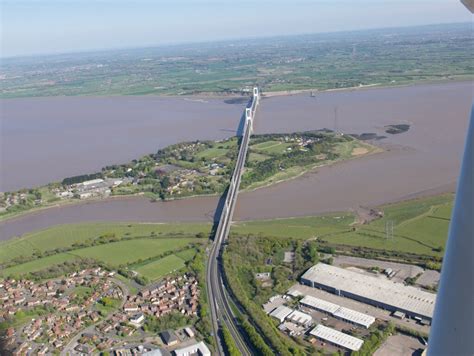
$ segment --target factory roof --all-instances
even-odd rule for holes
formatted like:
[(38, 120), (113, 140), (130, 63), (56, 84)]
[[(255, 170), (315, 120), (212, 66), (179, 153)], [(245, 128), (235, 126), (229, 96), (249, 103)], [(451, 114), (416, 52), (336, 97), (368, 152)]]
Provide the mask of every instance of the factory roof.
[(343, 319), (368, 328), (371, 324), (375, 322), (375, 318), (369, 315), (350, 309), (346, 308), (330, 302), (317, 298), (310, 296), (306, 296), (299, 302), (302, 304), (327, 313), (332, 315), (338, 318)]
[(287, 320), (289, 320), (298, 324), (305, 324), (303, 325), (310, 324), (312, 321), (312, 316), (297, 310), (296, 309), (287, 316)]
[(311, 330), (310, 334), (319, 338), (327, 341), (333, 344), (343, 347), (352, 351), (358, 351), (363, 344), (363, 340), (357, 338), (334, 329), (319, 324), (312, 330)]
[(344, 307), (340, 307), (333, 315), (336, 317), (352, 322), (356, 324), (361, 325), (367, 328), (375, 322), (375, 318), (369, 315), (356, 311)]
[(432, 318), (436, 298), (435, 294), (423, 291), (414, 287), (408, 286), (385, 279), (366, 275), (326, 264), (319, 263), (305, 272), (301, 279), (317, 283), (326, 286), (371, 300), (388, 305), (397, 309), (414, 313), (428, 318)]
[(282, 305), (278, 307), (271, 312), (270, 315), (271, 316), (283, 322), (286, 317), (291, 313), (293, 312), (293, 309), (291, 309), (283, 305)]
[(200, 342), (192, 345), (179, 349), (174, 350), (174, 354), (177, 356), (187, 356), (196, 354), (198, 355), (207, 356), (211, 356), (211, 353), (209, 349), (204, 342)]
[(332, 314), (337, 311), (340, 307), (339, 305), (330, 302), (317, 298), (307, 295), (300, 302), (301, 304), (326, 312), (330, 314)]

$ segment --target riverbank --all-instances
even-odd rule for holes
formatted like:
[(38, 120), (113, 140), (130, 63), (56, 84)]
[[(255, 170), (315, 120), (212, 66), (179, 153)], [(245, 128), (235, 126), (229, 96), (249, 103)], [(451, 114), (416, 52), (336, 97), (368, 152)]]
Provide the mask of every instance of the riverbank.
[(396, 82), (388, 84), (386, 83), (376, 83), (363, 85), (359, 85), (354, 87), (345, 87), (329, 89), (322, 89), (314, 88), (295, 90), (271, 91), (267, 92), (263, 91), (261, 95), (264, 98), (283, 96), (289, 96), (305, 94), (314, 94), (314, 98), (318, 96), (318, 94), (334, 92), (349, 92), (365, 90), (400, 88), (421, 86), (454, 83), (473, 82), (474, 77), (466, 76), (467, 77), (432, 80), (423, 80), (415, 82), (398, 83)]
[[(228, 184), (228, 174), (233, 164), (237, 146), (237, 137), (221, 141), (198, 141), (181, 143), (159, 150), (156, 155), (148, 155), (128, 163), (104, 167), (99, 173), (78, 176), (64, 179), (61, 183), (52, 183), (44, 187), (3, 194), (0, 202), (10, 206), (0, 216), (0, 221), (4, 221), (46, 208), (66, 206), (81, 201), (93, 201), (105, 200), (108, 196), (117, 197), (145, 196), (151, 200), (172, 201), (201, 196), (220, 196)], [(249, 169), (245, 171), (244, 179), (250, 183), (250, 189), (266, 186), (299, 176), (317, 166), (321, 167), (372, 153), (377, 148), (349, 136), (335, 135), (331, 133), (314, 131), (305, 133), (260, 135), (252, 136), (248, 160)], [(270, 164), (279, 165), (281, 169), (270, 172), (268, 168)], [(264, 174), (259, 170), (268, 170)]]
[[(472, 102), (472, 82), (373, 90), (363, 90), (350, 92), (324, 93), (315, 100), (308, 95), (299, 95), (269, 98), (261, 105), (254, 128), (255, 133), (289, 132), (310, 130), (316, 128), (334, 128), (334, 107), (338, 105), (338, 125), (341, 132), (358, 134), (371, 133), (386, 137), (373, 143), (383, 148), (384, 152), (362, 157), (331, 166), (318, 168), (297, 178), (252, 191), (239, 194), (235, 220), (250, 220), (315, 215), (327, 212), (357, 210), (359, 206), (371, 207), (416, 196), (454, 191)], [(118, 221), (167, 222), (173, 221), (192, 222), (203, 221), (212, 222), (218, 202), (217, 196), (153, 203), (142, 197), (121, 197), (108, 200), (41, 210), (0, 224), (0, 236), (5, 239), (59, 224), (78, 223), (88, 221)], [(406, 132), (392, 135), (385, 132), (386, 126), (408, 123), (411, 128)], [(68, 152), (69, 156), (75, 159), (74, 152)]]

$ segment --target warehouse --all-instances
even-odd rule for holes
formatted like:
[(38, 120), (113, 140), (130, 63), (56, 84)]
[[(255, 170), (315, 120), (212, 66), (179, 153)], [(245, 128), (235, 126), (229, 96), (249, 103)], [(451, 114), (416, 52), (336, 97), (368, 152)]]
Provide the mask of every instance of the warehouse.
[(342, 347), (351, 351), (359, 351), (363, 344), (363, 340), (357, 338), (334, 329), (319, 324), (309, 333), (319, 339), (340, 347)]
[(301, 279), (301, 283), (312, 287), (326, 290), (333, 293), (379, 307), (391, 311), (399, 311), (404, 313), (408, 316), (422, 318), (431, 321), (433, 314), (436, 297), (436, 295), (410, 286), (406, 286), (400, 283), (396, 283), (386, 279), (366, 275), (330, 265), (319, 263), (305, 272)]
[(270, 315), (271, 316), (275, 318), (281, 322), (284, 322), (287, 316), (291, 314), (294, 310), (287, 307), (283, 305), (282, 305), (278, 307), (271, 312)]
[(306, 327), (312, 324), (312, 316), (302, 312), (295, 310), (289, 314), (286, 318), (286, 320), (287, 320), (301, 326), (305, 326)]
[(334, 317), (353, 324), (364, 327), (364, 328), (368, 328), (375, 322), (375, 318), (369, 315), (340, 306), (336, 304), (317, 298), (310, 296), (306, 296), (299, 302), (303, 305), (310, 308), (326, 313)]

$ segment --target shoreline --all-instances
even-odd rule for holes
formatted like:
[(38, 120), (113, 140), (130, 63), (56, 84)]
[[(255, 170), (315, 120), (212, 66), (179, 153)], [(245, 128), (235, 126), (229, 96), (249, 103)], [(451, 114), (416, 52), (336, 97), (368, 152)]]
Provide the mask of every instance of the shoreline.
[[(454, 200), (455, 196), (456, 182), (452, 182), (441, 186), (432, 188), (409, 194), (397, 199), (389, 200), (380, 204), (369, 206), (372, 208), (381, 208), (400, 203), (426, 199), (439, 196), (452, 195)], [(336, 214), (355, 213), (351, 207), (344, 210), (330, 210), (310, 215), (279, 216), (270, 218), (252, 219), (240, 219), (232, 221), (230, 225), (238, 225), (253, 222), (266, 222), (304, 218), (317, 217)], [(119, 222), (112, 220), (100, 220), (92, 222), (95, 223), (110, 224), (110, 223), (158, 225), (175, 224), (213, 224), (206, 220), (193, 221), (183, 220), (151, 221), (123, 220)], [(6, 242), (21, 238), (27, 235), (46, 230), (56, 226), (78, 225), (88, 223), (93, 223), (90, 221), (82, 221), (80, 222), (55, 224), (42, 228), (30, 231), (18, 236), (12, 236), (4, 239), (0, 237), (0, 245)], [(133, 198), (138, 196), (127, 196), (126, 198)], [(0, 225), (4, 222), (0, 222)]]
[[(70, 206), (83, 205), (87, 205), (88, 203), (105, 202), (115, 200), (128, 199), (138, 197), (143, 197), (149, 199), (151, 203), (164, 203), (176, 201), (183, 201), (196, 198), (211, 197), (219, 197), (223, 194), (218, 192), (208, 194), (192, 195), (161, 200), (152, 201), (153, 198), (149, 197), (146, 192), (135, 193), (137, 194), (115, 195), (111, 195), (105, 198), (96, 197), (85, 200), (68, 200), (58, 201), (53, 204), (37, 207), (9, 215), (7, 214), (0, 216), (0, 224), (7, 223), (23, 217), (51, 209), (59, 209)], [(318, 164), (307, 168), (303, 168), (302, 172), (290, 177), (272, 182), (272, 181), (258, 185), (259, 182), (256, 183), (257, 186), (253, 188), (246, 188), (239, 190), (242, 192), (251, 192), (278, 184), (296, 179), (318, 168), (328, 167), (361, 158), (384, 152), (384, 149), (378, 146), (363, 141), (359, 141), (365, 146), (369, 146), (369, 152), (359, 155), (355, 155), (349, 158), (338, 160), (324, 164)]]
[[(302, 89), (293, 89), (277, 91), (262, 91), (261, 98), (267, 98), (298, 95), (313, 92), (317, 94), (337, 92), (350, 92), (363, 90), (382, 89), (400, 88), (433, 85), (451, 84), (469, 82), (474, 82), (474, 76), (473, 78), (457, 79), (445, 79), (421, 81), (410, 83), (396, 83), (392, 84), (384, 83), (376, 83), (352, 87), (347, 87), (327, 89), (310, 88)], [(204, 92), (199, 93), (178, 95), (180, 94), (144, 94), (140, 95), (130, 94), (120, 94), (98, 95), (94, 94), (72, 95), (44, 96), (30, 96), (8, 97), (0, 97), (0, 101), (5, 100), (36, 99), (67, 98), (115, 98), (120, 97), (131, 98), (135, 97), (166, 98), (189, 100), (199, 103), (206, 104), (205, 99), (217, 99), (244, 98), (251, 97), (238, 92), (232, 93)], [(233, 105), (231, 102), (227, 105)]]

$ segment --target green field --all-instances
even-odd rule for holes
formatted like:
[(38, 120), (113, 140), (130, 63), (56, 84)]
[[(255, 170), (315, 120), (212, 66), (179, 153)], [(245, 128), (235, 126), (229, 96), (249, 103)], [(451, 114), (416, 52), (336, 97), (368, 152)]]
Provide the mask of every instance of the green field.
[(96, 239), (105, 234), (115, 234), (117, 238), (130, 237), (149, 237), (153, 232), (157, 236), (167, 236), (171, 235), (179, 237), (190, 237), (200, 232), (205, 234), (209, 234), (211, 229), (211, 225), (206, 223), (196, 224), (176, 223), (158, 224), (136, 223), (84, 223), (82, 224), (59, 225), (48, 229), (27, 234), (20, 238), (17, 238), (0, 243), (0, 264), (11, 260), (17, 257), (22, 256), (27, 257), (32, 256), (35, 251), (41, 252), (54, 250), (58, 248), (69, 248), (75, 243), (82, 243), (92, 239)]
[(175, 255), (170, 255), (165, 257), (144, 265), (134, 270), (141, 275), (146, 277), (151, 281), (156, 280), (162, 277), (167, 274), (171, 273), (185, 267), (185, 260)]
[(398, 85), (445, 80), (473, 79), (472, 54), (472, 29), (469, 23), (370, 30), (255, 39), (216, 43), (202, 43), (96, 52), (21, 58), (5, 58), (2, 62), (3, 79), (0, 97), (95, 95), (103, 96), (118, 95), (189, 95), (201, 93), (224, 93), (239, 94), (257, 84), (264, 92), (306, 89), (319, 89), (357, 88), (362, 85)]
[(298, 239), (308, 239), (323, 235), (330, 233), (345, 231), (349, 231), (349, 225), (354, 222), (354, 216), (347, 213), (345, 214), (337, 214), (321, 216), (316, 216), (296, 218), (291, 218), (242, 222), (234, 223), (231, 229), (231, 233), (242, 235), (251, 234), (280, 237), (292, 237)]
[(293, 143), (287, 143), (280, 141), (269, 141), (257, 144), (250, 146), (250, 148), (260, 153), (266, 155), (278, 154), (282, 154), (287, 151), (285, 150), (295, 144)]
[(257, 162), (264, 161), (269, 158), (271, 158), (267, 155), (261, 154), (260, 153), (250, 152), (249, 154), (248, 161), (251, 162)]
[(184, 261), (188, 261), (192, 259), (193, 259), (196, 254), (196, 249), (188, 249), (175, 253), (176, 256), (184, 260)]
[(80, 257), (91, 258), (115, 266), (132, 263), (142, 260), (161, 255), (167, 252), (182, 248), (191, 243), (197, 243), (203, 240), (192, 238), (168, 238), (151, 239), (136, 239), (112, 243), (76, 250), (70, 253)]
[(1, 276), (18, 275), (25, 274), (30, 272), (44, 269), (54, 265), (60, 264), (64, 262), (73, 260), (78, 258), (77, 257), (67, 253), (62, 253), (38, 259), (25, 263), (1, 270), (0, 273)]
[[(72, 250), (18, 264), (0, 271), (2, 276), (38, 271), (64, 262), (82, 258), (92, 258), (116, 267), (120, 265), (138, 263), (142, 260), (146, 264), (137, 267), (137, 271), (153, 279), (169, 270), (181, 269), (185, 262), (193, 258), (196, 249), (182, 249), (191, 243), (206, 243), (208, 238), (195, 238), (196, 234), (202, 232), (207, 237), (211, 228), (210, 224), (164, 224), (88, 223), (84, 224), (65, 225), (26, 235), (22, 238), (4, 242), (0, 246), (0, 263), (5, 263), (19, 256), (30, 257), (37, 251), (49, 251), (59, 248), (71, 248)], [(384, 213), (383, 217), (363, 225), (354, 224), (357, 217), (351, 213), (342, 213), (308, 217), (240, 222), (232, 224), (231, 234), (246, 235), (250, 234), (274, 237), (289, 237), (297, 239), (318, 239), (331, 244), (366, 247), (390, 251), (395, 251), (435, 256), (442, 256), (449, 225), (453, 199), (450, 194), (396, 203), (380, 207)], [(83, 248), (72, 248), (73, 243), (92, 241), (102, 235), (113, 233), (120, 241), (105, 243)], [(385, 225), (387, 221), (393, 221), (394, 227), (393, 239), (386, 240)], [(166, 260), (160, 259), (150, 262), (144, 261), (175, 250), (180, 250)], [(121, 237), (127, 239), (120, 242)]]
[[(328, 243), (367, 247), (377, 249), (438, 256), (442, 256), (447, 236), (453, 199), (451, 194), (419, 199), (383, 206), (384, 217), (373, 221), (369, 224), (354, 226), (356, 230), (352, 231), (352, 225), (355, 221), (355, 216), (351, 214), (334, 214), (325, 216), (296, 218), (246, 222), (237, 223), (232, 226), (231, 233), (242, 235), (250, 234), (266, 236), (285, 237), (291, 237), (299, 239), (306, 239), (317, 238), (328, 242)], [(386, 221), (393, 221), (394, 227), (393, 239), (387, 240), (385, 233), (385, 225)]]
[[(61, 225), (26, 235), (20, 238), (4, 242), (0, 246), (0, 263), (10, 263), (9, 267), (0, 271), (0, 276), (19, 275), (43, 270), (67, 261), (79, 260), (83, 258), (94, 259), (100, 262), (116, 267), (159, 256), (172, 251), (180, 250), (192, 243), (207, 243), (211, 225), (206, 223), (196, 224), (175, 223), (165, 224), (116, 223), (87, 223), (81, 224)], [(187, 261), (195, 255), (195, 249), (187, 249), (177, 252), (181, 261)], [(41, 257), (40, 253), (55, 251), (59, 249), (57, 253), (46, 257)], [(85, 247), (77, 244), (92, 244), (92, 246)], [(202, 238), (195, 238), (198, 233), (202, 233)], [(107, 241), (108, 237), (112, 237), (113, 241)]]

